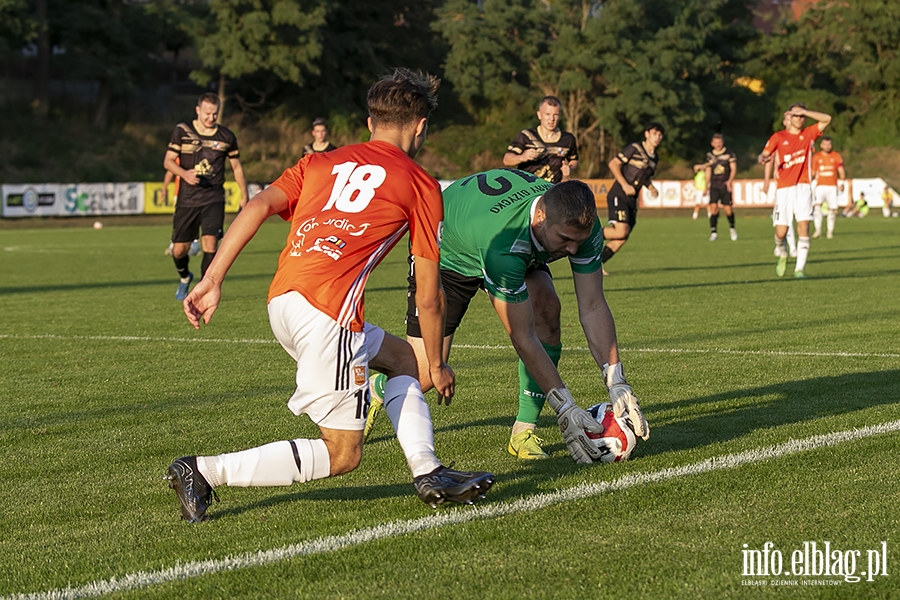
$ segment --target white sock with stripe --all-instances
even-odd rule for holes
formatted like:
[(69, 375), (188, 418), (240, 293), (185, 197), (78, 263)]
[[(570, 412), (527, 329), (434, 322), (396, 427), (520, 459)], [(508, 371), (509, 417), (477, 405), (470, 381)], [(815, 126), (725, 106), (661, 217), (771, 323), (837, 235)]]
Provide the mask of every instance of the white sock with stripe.
[(807, 260), (810, 247), (810, 237), (798, 237), (797, 254), (797, 258), (795, 267), (795, 271), (803, 271)]
[(279, 441), (248, 450), (208, 457), (197, 457), (198, 470), (214, 488), (223, 484), (240, 487), (255, 486), (288, 486), (295, 482), (302, 482), (328, 477), (330, 473), (330, 456), (323, 440), (296, 439), (291, 441)]

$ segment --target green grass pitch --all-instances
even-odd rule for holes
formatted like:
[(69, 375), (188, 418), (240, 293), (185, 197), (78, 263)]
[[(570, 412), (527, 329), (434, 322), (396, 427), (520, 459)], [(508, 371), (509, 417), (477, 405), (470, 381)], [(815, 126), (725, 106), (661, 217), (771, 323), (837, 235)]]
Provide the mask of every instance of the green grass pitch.
[[(738, 217), (739, 240), (710, 242), (704, 220), (654, 217), (647, 210), (623, 250), (609, 265), (605, 291), (615, 318), (625, 369), (651, 425), (651, 440), (639, 443), (630, 462), (577, 467), (569, 458), (549, 410), (538, 424), (552, 458), (534, 463), (517, 462), (504, 451), (516, 406), (515, 354), (485, 297), (478, 295), (456, 338), (451, 363), (457, 373), (457, 396), (448, 408), (429, 395), (439, 458), (462, 469), (490, 470), (498, 476), (495, 488), (477, 507), (428, 507), (416, 499), (402, 454), (386, 420), (379, 422), (357, 471), (345, 476), (282, 488), (222, 488), (205, 524), (180, 522), (176, 499), (161, 477), (175, 456), (233, 451), (276, 440), (315, 435), (316, 428), (284, 407), (293, 387), (293, 364), (269, 331), (264, 299), (288, 225), (270, 221), (244, 251), (225, 282), (223, 302), (210, 325), (195, 333), (174, 298), (176, 282), (172, 261), (163, 254), (170, 228), (163, 226), (42, 229), (0, 229), (0, 596), (160, 598), (757, 598), (896, 598), (898, 583), (900, 367), (900, 219), (839, 219), (834, 240), (813, 240), (805, 281), (775, 276), (771, 222), (761, 215)], [(846, 559), (859, 551), (856, 575), (868, 568), (867, 551), (887, 548), (886, 574), (863, 578), (745, 575), (746, 550), (779, 550), (786, 569), (805, 542), (828, 543)], [(579, 326), (571, 275), (564, 261), (552, 266), (563, 307), (563, 377), (583, 407), (607, 397)], [(402, 243), (369, 279), (366, 318), (399, 336), (404, 332), (405, 260)], [(791, 441), (891, 423), (893, 430), (787, 453), (780, 450)], [(726, 455), (752, 456), (742, 465), (699, 469)], [(255, 564), (227, 569), (227, 559), (244, 556)]]

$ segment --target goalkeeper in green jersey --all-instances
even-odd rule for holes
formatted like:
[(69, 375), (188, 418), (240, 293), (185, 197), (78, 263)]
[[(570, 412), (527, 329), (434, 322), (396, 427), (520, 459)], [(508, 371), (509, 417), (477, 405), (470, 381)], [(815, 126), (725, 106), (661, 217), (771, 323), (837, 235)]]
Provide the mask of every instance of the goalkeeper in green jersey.
[[(507, 450), (520, 459), (537, 459), (547, 457), (534, 430), (545, 401), (556, 411), (565, 443), (576, 462), (587, 463), (596, 460), (596, 446), (590, 443), (584, 430), (597, 431), (597, 423), (575, 403), (556, 369), (561, 353), (560, 304), (546, 263), (567, 257), (573, 274), (580, 320), (591, 352), (602, 373), (617, 417), (628, 412), (638, 435), (646, 439), (650, 433), (637, 399), (625, 379), (619, 356), (614, 322), (603, 292), (602, 262), (603, 238), (592, 191), (584, 182), (571, 180), (553, 185), (518, 169), (496, 169), (457, 180), (444, 191), (445, 212), (441, 242), (440, 272), (447, 303), (444, 345), (445, 361), (449, 356), (453, 338), (471, 300), (480, 289), (485, 290), (519, 357), (519, 408)], [(415, 263), (410, 267), (406, 337), (418, 355), (425, 356), (415, 306)], [(426, 361), (420, 360), (420, 382), (425, 390), (431, 388)], [(372, 380), (372, 407), (377, 407), (380, 383), (377, 376)], [(369, 431), (379, 411), (370, 409)]]

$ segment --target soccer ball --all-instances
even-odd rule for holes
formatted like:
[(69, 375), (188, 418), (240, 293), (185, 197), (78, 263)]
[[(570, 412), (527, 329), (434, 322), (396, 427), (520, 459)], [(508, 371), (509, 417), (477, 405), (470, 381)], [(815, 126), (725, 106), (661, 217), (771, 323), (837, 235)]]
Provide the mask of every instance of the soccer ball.
[(626, 413), (619, 417), (615, 417), (611, 404), (607, 402), (595, 405), (586, 409), (588, 413), (604, 427), (604, 431), (600, 435), (585, 431), (585, 433), (599, 449), (602, 454), (599, 461), (604, 462), (617, 462), (627, 460), (630, 456), (636, 444), (636, 439), (631, 421)]

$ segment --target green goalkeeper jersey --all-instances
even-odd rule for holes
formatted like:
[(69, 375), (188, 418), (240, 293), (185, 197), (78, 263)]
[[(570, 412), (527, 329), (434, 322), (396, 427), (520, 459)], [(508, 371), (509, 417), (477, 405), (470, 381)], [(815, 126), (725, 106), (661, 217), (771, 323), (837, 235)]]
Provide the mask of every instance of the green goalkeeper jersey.
[[(444, 221), (441, 240), (441, 268), (453, 271), (465, 276), (482, 278), (486, 290), (491, 296), (508, 303), (523, 302), (528, 296), (524, 280), (529, 269), (549, 261), (549, 255), (532, 235), (531, 222), (537, 200), (553, 185), (529, 173), (514, 169), (495, 169), (458, 180), (444, 190)], [(598, 219), (594, 225), (590, 237), (579, 246), (576, 253), (568, 257), (573, 273), (593, 273), (600, 269), (603, 244), (602, 230)]]

